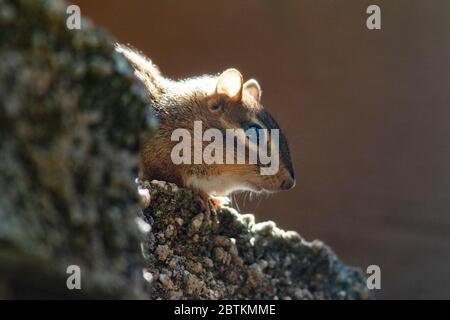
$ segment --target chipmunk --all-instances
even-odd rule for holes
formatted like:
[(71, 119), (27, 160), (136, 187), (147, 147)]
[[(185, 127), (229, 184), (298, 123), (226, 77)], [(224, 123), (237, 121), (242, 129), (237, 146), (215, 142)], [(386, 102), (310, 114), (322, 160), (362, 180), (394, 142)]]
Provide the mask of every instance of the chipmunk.
[[(234, 191), (271, 192), (292, 189), (295, 185), (295, 177), (287, 141), (283, 133), (279, 130), (279, 168), (277, 173), (272, 175), (260, 175), (260, 168), (264, 166), (260, 163), (252, 164), (222, 164), (218, 163), (208, 164), (174, 164), (171, 158), (171, 153), (176, 142), (171, 139), (174, 129), (185, 128), (193, 133), (194, 121), (201, 121), (204, 129), (215, 128), (223, 132), (227, 129), (241, 128), (245, 130), (252, 129), (280, 129), (277, 123), (261, 104), (262, 90), (257, 81), (252, 78), (244, 83), (241, 73), (235, 69), (228, 69), (217, 76), (208, 75), (176, 81), (164, 77), (156, 66), (146, 57), (133, 48), (119, 44), (115, 47), (133, 66), (136, 76), (144, 83), (159, 124), (158, 132), (144, 144), (139, 157), (140, 180), (162, 180), (195, 190), (203, 200), (209, 201), (211, 196), (228, 195)], [(259, 146), (250, 141), (245, 141), (246, 150)]]

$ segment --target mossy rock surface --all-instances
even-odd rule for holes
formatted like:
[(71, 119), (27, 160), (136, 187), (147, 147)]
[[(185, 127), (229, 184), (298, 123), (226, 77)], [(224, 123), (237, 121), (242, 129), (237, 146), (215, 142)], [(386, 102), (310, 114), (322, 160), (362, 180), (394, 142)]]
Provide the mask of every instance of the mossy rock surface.
[(147, 259), (147, 272), (153, 298), (174, 299), (186, 298), (191, 299), (367, 299), (369, 295), (366, 285), (365, 277), (359, 269), (346, 266), (339, 260), (329, 247), (320, 241), (306, 242), (297, 232), (280, 230), (272, 221), (256, 223), (253, 214), (241, 214), (226, 204), (220, 206), (210, 214), (203, 210), (195, 195), (190, 191), (165, 182), (154, 181), (142, 183), (140, 188), (148, 190), (151, 198), (150, 206), (143, 213), (143, 222), (149, 224), (147, 235), (143, 251)]
[[(136, 213), (138, 209), (135, 182), (138, 150), (146, 134), (150, 134), (154, 123), (144, 87), (133, 75), (133, 71), (124, 58), (115, 52), (113, 39), (83, 19), (82, 30), (67, 30), (66, 25), (66, 4), (60, 1), (0, 0), (0, 273), (0, 297), (31, 296), (57, 296), (142, 297), (140, 240), (135, 223)], [(80, 292), (68, 291), (66, 287), (66, 267), (73, 264), (81, 266), (83, 288)], [(24, 283), (16, 286), (17, 280)]]

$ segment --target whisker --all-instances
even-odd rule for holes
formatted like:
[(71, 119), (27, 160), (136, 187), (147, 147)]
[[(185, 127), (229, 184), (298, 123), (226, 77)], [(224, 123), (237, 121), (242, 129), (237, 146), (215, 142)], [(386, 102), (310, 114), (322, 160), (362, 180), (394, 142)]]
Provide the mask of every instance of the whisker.
[(233, 193), (232, 196), (233, 196), (234, 204), (236, 207), (236, 208), (239, 212), (241, 211), (237, 200), (236, 198), (236, 194)]
[(248, 191), (244, 191), (243, 194), (243, 201), (244, 207), (247, 203), (248, 195)]
[(256, 208), (260, 208), (259, 207), (263, 198), (263, 196), (259, 196), (261, 197), (258, 197), (258, 202), (257, 200)]

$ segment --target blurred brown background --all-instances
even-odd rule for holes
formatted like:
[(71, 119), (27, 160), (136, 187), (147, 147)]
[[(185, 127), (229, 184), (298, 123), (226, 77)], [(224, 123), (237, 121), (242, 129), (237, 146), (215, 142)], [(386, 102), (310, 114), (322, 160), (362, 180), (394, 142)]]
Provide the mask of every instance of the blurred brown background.
[[(249, 1), (122, 0), (108, 1), (77, 0), (83, 14), (110, 31), (119, 41), (132, 44), (150, 56), (166, 75), (175, 78), (218, 72), (232, 66), (240, 69), (244, 76), (257, 78), (263, 87), (263, 103), (276, 118), (289, 138), (297, 177), (297, 186), (295, 190), (247, 203), (245, 210), (256, 212), (259, 220), (271, 219), (284, 228), (297, 230), (308, 240), (318, 238), (327, 242), (345, 262), (365, 268), (371, 264), (380, 265), (382, 273), (382, 289), (377, 292), (377, 298), (450, 298), (450, 1), (399, 1), (294, 1), (253, 0)], [(382, 12), (382, 31), (369, 31), (366, 27), (366, 7), (371, 4), (379, 4)]]

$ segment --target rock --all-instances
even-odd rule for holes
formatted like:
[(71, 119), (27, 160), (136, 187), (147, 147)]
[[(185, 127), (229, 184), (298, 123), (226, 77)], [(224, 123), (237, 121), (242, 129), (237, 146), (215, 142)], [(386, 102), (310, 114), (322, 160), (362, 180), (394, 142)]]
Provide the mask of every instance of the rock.
[[(144, 216), (152, 224), (152, 233), (156, 234), (166, 229), (169, 224), (174, 228), (172, 239), (153, 237), (147, 240), (152, 244), (148, 247), (146, 267), (155, 275), (168, 266), (159, 262), (159, 247), (164, 243), (166, 252), (170, 252), (166, 259), (172, 261), (169, 267), (173, 273), (171, 277), (171, 292), (167, 291), (165, 286), (154, 281), (150, 289), (150, 298), (172, 299), (176, 291), (176, 298), (187, 299), (365, 299), (369, 298), (364, 275), (361, 270), (344, 265), (329, 248), (321, 241), (306, 242), (298, 233), (277, 228), (274, 222), (255, 223), (254, 215), (242, 215), (227, 205), (219, 206), (210, 216), (197, 212), (201, 209), (195, 200), (195, 196), (190, 190), (176, 187), (170, 184), (155, 181), (140, 183), (140, 188), (148, 188), (152, 201), (150, 206), (144, 210)], [(189, 222), (196, 231), (195, 236), (181, 223), (171, 224), (176, 219)]]
[[(102, 31), (83, 20), (81, 30), (68, 30), (66, 26), (66, 4), (60, 1), (22, 0), (0, 1), (0, 163), (0, 298), (62, 298), (66, 297), (125, 298), (146, 298), (145, 285), (142, 275), (143, 258), (140, 249), (141, 234), (138, 230), (136, 220), (139, 209), (134, 181), (137, 165), (137, 153), (144, 138), (152, 133), (155, 128), (144, 86), (133, 76), (133, 70), (125, 59), (114, 51), (114, 40)], [(67, 267), (73, 264), (81, 268), (81, 281), (83, 290), (68, 290), (66, 286)]]
[(145, 209), (146, 208), (149, 206), (151, 199), (150, 195), (147, 189), (140, 189), (139, 187), (138, 192), (139, 198), (139, 202), (141, 206), (141, 208)]
[(168, 246), (166, 245), (158, 245), (155, 251), (156, 254), (158, 258), (158, 260), (165, 261), (170, 254), (170, 250)]
[(202, 224), (203, 220), (203, 215), (202, 213), (198, 213), (192, 220), (192, 227), (195, 231), (199, 230)]

